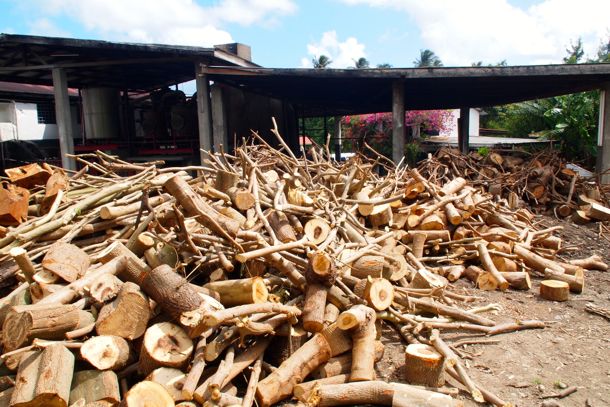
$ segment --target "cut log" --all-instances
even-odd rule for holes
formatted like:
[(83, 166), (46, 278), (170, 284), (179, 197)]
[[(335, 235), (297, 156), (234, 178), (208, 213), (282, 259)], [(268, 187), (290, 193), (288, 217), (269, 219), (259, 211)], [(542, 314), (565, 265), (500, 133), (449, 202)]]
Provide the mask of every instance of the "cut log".
[(126, 268), (118, 275), (122, 280), (138, 284), (140, 283), (143, 276), (150, 271), (150, 267), (123, 244), (118, 241), (113, 243), (99, 253), (97, 258), (101, 263), (105, 264), (118, 257), (124, 257), (126, 261)]
[(180, 370), (174, 368), (162, 367), (154, 370), (146, 377), (146, 380), (162, 385), (175, 402), (184, 400), (181, 389), (187, 376)]
[(593, 202), (591, 202), (589, 207), (586, 213), (588, 217), (598, 220), (602, 221), (606, 221), (610, 220), (610, 209), (600, 204)]
[(2, 337), (5, 351), (15, 350), (28, 343), (34, 338), (47, 339), (64, 339), (64, 335), (68, 332), (88, 326), (94, 323), (94, 318), (92, 314), (86, 311), (81, 310), (71, 305), (25, 305), (13, 306), (6, 315), (2, 328)]
[(283, 212), (272, 210), (268, 215), (267, 219), (276, 236), (280, 242), (285, 243), (296, 241), (297, 237), (294, 230), (291, 225), (287, 217)]
[(389, 225), (392, 221), (393, 216), (390, 204), (383, 204), (379, 205), (375, 205), (368, 218), (373, 228), (378, 228), (384, 226)]
[(359, 281), (354, 288), (354, 293), (360, 298), (364, 299), (368, 305), (377, 311), (382, 311), (388, 309), (392, 302), (394, 297), (394, 287), (389, 281), (383, 278), (372, 278), (368, 277)]
[(98, 370), (119, 370), (126, 366), (129, 360), (130, 354), (130, 350), (129, 345), (126, 340), (118, 336), (106, 335), (99, 335), (91, 338), (84, 342), (80, 350), (81, 357), (88, 362)]
[[(333, 377), (337, 375), (348, 374), (351, 372), (352, 366), (352, 353), (346, 353), (341, 355), (333, 357), (325, 363), (312, 372), (311, 377), (317, 379)], [(385, 347), (381, 341), (375, 341), (374, 346), (374, 358), (375, 362), (379, 362), (383, 357), (385, 351)]]
[(266, 302), (268, 299), (268, 291), (263, 279), (260, 277), (253, 277), (244, 279), (234, 279), (223, 281), (218, 281), (205, 284), (204, 287), (219, 294), (221, 304), (227, 307), (246, 304)]
[(463, 217), (453, 204), (454, 203), (449, 203), (445, 205), (444, 210), (448, 221), (453, 225), (458, 225), (462, 223), (463, 221)]
[(201, 296), (191, 287), (186, 279), (178, 274), (170, 267), (166, 265), (161, 265), (145, 275), (141, 285), (144, 291), (166, 312), (175, 320), (179, 320), (182, 313), (194, 310), (199, 308), (203, 302)]
[(61, 344), (54, 344), (44, 348), (44, 350), (27, 353), (21, 360), (15, 382), (16, 384), (10, 402), (10, 407), (33, 407), (38, 406), (67, 407), (69, 399), (74, 365), (74, 355)]
[(147, 232), (139, 234), (135, 240), (133, 245), (130, 250), (138, 257), (142, 257), (144, 255), (145, 251), (151, 248), (155, 245), (155, 239), (153, 235)]
[(351, 268), (351, 275), (358, 278), (366, 278), (370, 276), (374, 278), (379, 278), (383, 277), (384, 270), (386, 267), (386, 261), (383, 256), (371, 255), (362, 256), (352, 263)]
[(439, 387), (443, 386), (445, 381), (444, 376), (444, 357), (435, 350), (434, 347), (424, 344), (411, 344), (406, 347), (404, 371), (406, 381), (411, 384), (432, 387)]
[(48, 164), (44, 163), (42, 165), (37, 163), (33, 163), (17, 167), (4, 169), (11, 183), (27, 189), (29, 189), (35, 186), (44, 186), (46, 183), (53, 173), (52, 169)]
[(110, 274), (103, 274), (94, 280), (89, 288), (89, 296), (98, 303), (103, 304), (116, 298), (123, 284), (123, 282), (117, 277)]
[(570, 291), (578, 294), (582, 293), (584, 286), (584, 273), (580, 270), (576, 272), (576, 274), (572, 275), (565, 273), (559, 273), (555, 271), (550, 269), (546, 269), (544, 273), (544, 278), (548, 280), (553, 280), (560, 281), (568, 283)]
[(427, 234), (423, 233), (414, 232), (412, 235), (412, 251), (413, 255), (417, 258), (422, 258), (424, 253), (424, 246), (427, 238)]
[(441, 288), (446, 287), (448, 283), (447, 279), (439, 275), (431, 273), (425, 269), (420, 269), (415, 273), (410, 285), (411, 288), (423, 288), (427, 289), (434, 288)]
[(516, 262), (510, 259), (503, 256), (491, 255), (492, 262), (499, 272), (515, 272), (518, 270), (518, 266)]
[(117, 405), (120, 400), (120, 392), (118, 379), (116, 374), (112, 371), (85, 370), (74, 373), (72, 381), (72, 388), (70, 392), (70, 403), (74, 403), (80, 399), (84, 399), (86, 403), (104, 402), (111, 406)]
[(294, 388), (293, 394), (295, 398), (302, 402), (306, 402), (310, 397), (313, 391), (319, 387), (323, 385), (334, 384), (343, 384), (349, 382), (349, 373), (346, 373), (323, 378), (315, 380), (312, 380), (295, 385)]
[(148, 298), (135, 283), (125, 282), (122, 286), (117, 296), (112, 302), (105, 305), (100, 310), (96, 323), (96, 332), (100, 335), (115, 335), (130, 340), (138, 338), (144, 334), (149, 318), (150, 320), (151, 314)]
[(439, 231), (445, 229), (445, 223), (439, 214), (431, 214), (425, 218), (419, 223), (419, 227), (423, 230), (435, 230)]
[(529, 273), (525, 272), (501, 272), (501, 273), (505, 279), (509, 283), (512, 288), (520, 290), (529, 290), (531, 287), (531, 282), (530, 278)]
[(489, 272), (484, 271), (476, 278), (476, 286), (480, 289), (484, 291), (494, 291), (498, 289), (499, 285), (497, 279)]
[(461, 177), (457, 177), (452, 180), (444, 185), (443, 186), (441, 190), (444, 196), (445, 195), (450, 195), (454, 194), (458, 192), (467, 185), (467, 180)]
[(556, 271), (562, 273), (565, 271), (564, 268), (552, 260), (547, 259), (532, 252), (520, 244), (516, 244), (513, 249), (514, 253), (522, 259), (528, 267), (530, 267), (540, 272), (544, 272), (545, 269), (548, 268)]
[(509, 288), (509, 284), (498, 270), (494, 264), (484, 243), (477, 243), (477, 249), (479, 254), (479, 258), (483, 266), (496, 280), (498, 284), (498, 288), (502, 291), (504, 291)]
[(585, 224), (586, 224), (592, 221), (592, 220), (588, 215), (586, 210), (578, 209), (573, 212), (571, 218), (573, 222), (580, 225)]
[(120, 407), (174, 407), (175, 405), (174, 401), (165, 388), (161, 385), (157, 383), (149, 381), (143, 381), (138, 383), (127, 392), (123, 401)]
[(324, 327), (324, 318), (327, 295), (327, 289), (324, 285), (316, 283), (308, 283), (306, 291), (303, 312), (303, 330), (310, 332), (320, 332)]
[(597, 255), (592, 255), (588, 257), (581, 259), (574, 259), (569, 261), (570, 264), (589, 270), (593, 270), (608, 271), (608, 265), (602, 260), (601, 256)]
[(237, 209), (241, 211), (245, 211), (255, 206), (255, 198), (253, 194), (247, 190), (242, 188), (234, 187), (230, 187), (226, 192), (229, 197), (230, 197), (232, 205)]
[(17, 225), (25, 221), (28, 215), (28, 203), (30, 195), (28, 190), (9, 184), (6, 188), (2, 185), (0, 185), (0, 225), (7, 226), (12, 226)]
[(562, 281), (552, 280), (543, 280), (540, 284), (540, 296), (545, 299), (553, 301), (567, 301), (569, 298), (569, 287), (568, 283)]
[(179, 176), (174, 176), (165, 182), (164, 186), (178, 201), (186, 210), (189, 216), (197, 216), (197, 220), (203, 225), (222, 236), (235, 237), (240, 228), (239, 222), (221, 214), (208, 204), (198, 195), (193, 190), (187, 182)]
[(376, 316), (375, 312), (372, 308), (362, 305), (356, 305), (341, 314), (337, 321), (337, 326), (341, 329), (345, 330), (352, 329), (352, 335), (353, 344), (352, 353), (352, 366), (350, 374), (350, 381), (360, 381), (373, 380), (375, 374), (374, 369), (375, 358), (374, 345), (376, 334), (376, 329), (375, 324)]
[(288, 397), (292, 394), (295, 385), (303, 381), (312, 371), (331, 357), (331, 350), (328, 342), (323, 334), (316, 334), (266, 378), (259, 382), (256, 392), (256, 398), (262, 407), (268, 407)]
[(147, 375), (158, 367), (184, 368), (193, 351), (193, 342), (182, 328), (169, 322), (162, 322), (153, 325), (146, 330), (141, 349), (138, 367), (138, 372), (142, 375)]
[(225, 193), (231, 188), (233, 187), (239, 182), (240, 178), (239, 174), (232, 172), (230, 172), (223, 170), (216, 171), (216, 176), (214, 186), (214, 188)]
[(52, 272), (68, 282), (72, 282), (84, 275), (90, 265), (90, 259), (86, 252), (74, 245), (69, 243), (57, 242), (50, 247), (42, 261), (42, 265), (43, 269)]
[(324, 242), (328, 236), (330, 232), (330, 227), (328, 223), (324, 220), (320, 218), (313, 218), (308, 221), (304, 226), (304, 233), (307, 237), (309, 241), (316, 245), (318, 245)]
[(34, 266), (28, 255), (27, 251), (21, 247), (13, 247), (9, 253), (21, 270), (24, 276), (26, 281), (31, 284), (34, 280), (33, 279), (34, 274), (35, 276), (36, 271)]

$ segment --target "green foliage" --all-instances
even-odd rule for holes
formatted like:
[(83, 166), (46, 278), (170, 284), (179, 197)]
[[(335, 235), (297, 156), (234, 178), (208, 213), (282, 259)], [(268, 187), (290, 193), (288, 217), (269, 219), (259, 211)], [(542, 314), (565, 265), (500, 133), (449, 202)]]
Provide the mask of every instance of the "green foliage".
[(407, 143), (406, 142), (404, 152), (406, 162), (409, 166), (414, 167), (419, 160), (419, 156), (422, 151), (419, 143), (415, 142)]
[(489, 147), (485, 146), (484, 146), (477, 149), (477, 153), (483, 157), (487, 157), (491, 151)]
[(377, 64), (377, 66), (376, 67), (380, 69), (388, 69), (393, 67), (391, 64), (387, 63), (380, 63), (382, 64)]
[(432, 51), (428, 49), (420, 50), (420, 54), (419, 58), (414, 61), (414, 67), (442, 67), (443, 65), (439, 57)]
[(312, 58), (312, 63), (314, 68), (317, 69), (324, 69), (328, 67), (332, 62), (328, 56), (324, 55), (321, 55), (317, 58)]
[(367, 69), (370, 67), (370, 63), (369, 62), (366, 58), (362, 57), (357, 60), (354, 61), (355, 68), (358, 69)]
[(565, 50), (568, 54), (563, 60), (565, 64), (575, 64), (580, 63), (584, 55), (584, 51), (581, 37), (580, 39), (579, 37), (576, 43), (577, 44), (571, 43), (570, 47)]

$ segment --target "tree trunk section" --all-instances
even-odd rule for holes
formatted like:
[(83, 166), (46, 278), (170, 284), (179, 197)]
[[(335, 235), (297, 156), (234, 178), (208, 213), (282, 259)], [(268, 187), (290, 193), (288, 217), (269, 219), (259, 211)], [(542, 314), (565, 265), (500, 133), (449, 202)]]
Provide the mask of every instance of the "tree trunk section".
[(96, 332), (100, 335), (115, 335), (130, 340), (136, 339), (143, 335), (151, 315), (149, 300), (136, 284), (127, 282), (122, 285), (117, 297), (110, 303), (103, 306), (100, 311), (96, 323)]

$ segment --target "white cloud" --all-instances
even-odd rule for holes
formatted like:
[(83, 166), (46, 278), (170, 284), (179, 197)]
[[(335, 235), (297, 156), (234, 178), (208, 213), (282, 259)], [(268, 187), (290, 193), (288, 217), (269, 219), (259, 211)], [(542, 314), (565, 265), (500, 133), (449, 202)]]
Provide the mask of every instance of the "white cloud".
[(29, 29), (29, 34), (34, 35), (47, 36), (60, 37), (64, 37), (71, 36), (69, 32), (60, 28), (50, 20), (46, 18), (40, 18), (28, 23)]
[(243, 25), (259, 24), (265, 27), (274, 24), (279, 17), (296, 12), (296, 6), (293, 0), (217, 0), (213, 6), (203, 6), (192, 0), (52, 0), (38, 1), (40, 12), (52, 17), (67, 16), (79, 22), (90, 32), (98, 33), (108, 39), (127, 41), (164, 43), (168, 44), (208, 46), (233, 41), (230, 33), (223, 28), (226, 23), (233, 23)]
[(353, 67), (355, 61), (362, 57), (366, 57), (365, 49), (365, 45), (361, 43), (354, 37), (349, 37), (344, 41), (339, 41), (336, 31), (329, 31), (323, 33), (319, 42), (311, 43), (307, 45), (307, 51), (310, 57), (301, 59), (301, 67), (312, 67), (311, 58), (317, 58), (322, 55), (329, 57), (332, 61), (331, 67), (336, 68), (340, 68)]
[(433, 50), (446, 65), (468, 65), (472, 62), (481, 60), (488, 64), (505, 59), (511, 64), (529, 64), (539, 62), (550, 62), (559, 63), (566, 54), (565, 49), (581, 36), (586, 53), (594, 55), (600, 40), (609, 36), (610, 20), (610, 2), (603, 0), (542, 0), (528, 8), (520, 8), (511, 4), (508, 0), (467, 0), (455, 1), (433, 0), (422, 1), (416, 0), (342, 0), (345, 4), (356, 5), (366, 5), (404, 11), (412, 18), (419, 30), (424, 46)]

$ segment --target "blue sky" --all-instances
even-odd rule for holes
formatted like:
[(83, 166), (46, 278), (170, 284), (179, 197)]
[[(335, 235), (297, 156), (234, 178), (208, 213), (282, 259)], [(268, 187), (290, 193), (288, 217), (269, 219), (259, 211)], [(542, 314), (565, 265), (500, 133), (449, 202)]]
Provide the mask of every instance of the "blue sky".
[(593, 55), (602, 40), (610, 39), (610, 0), (314, 0), (310, 1), (274, 0), (0, 0), (0, 32), (125, 41), (209, 46), (231, 40), (251, 45), (254, 62), (269, 67), (294, 67), (309, 66), (312, 57), (326, 53), (333, 61), (331, 67), (342, 68), (353, 64), (354, 59), (365, 57), (374, 65), (387, 62), (396, 67), (411, 67), (421, 49), (428, 48), (434, 51), (447, 66), (464, 66), (476, 61), (495, 63), (504, 59), (511, 65), (559, 63), (571, 41), (582, 37), (587, 54)]

